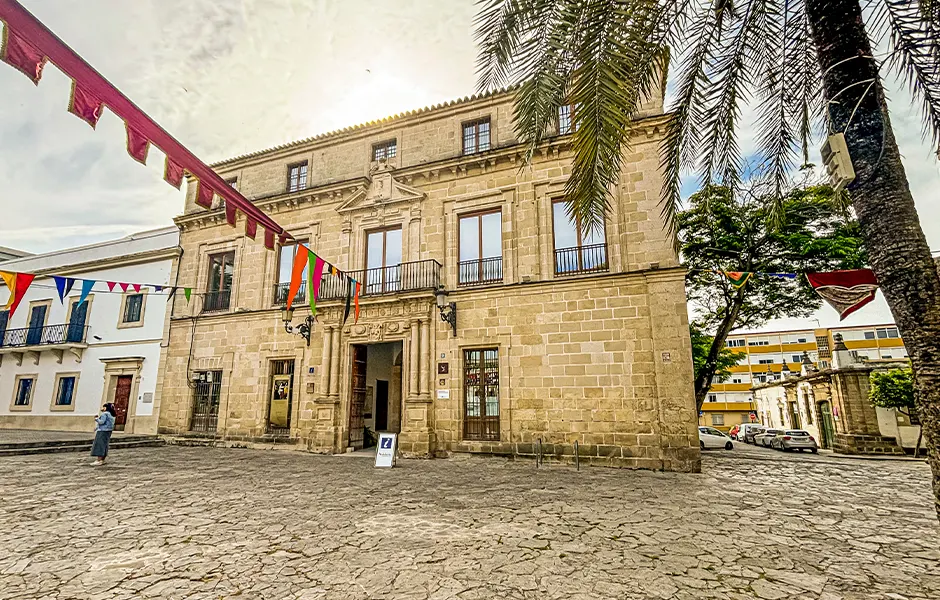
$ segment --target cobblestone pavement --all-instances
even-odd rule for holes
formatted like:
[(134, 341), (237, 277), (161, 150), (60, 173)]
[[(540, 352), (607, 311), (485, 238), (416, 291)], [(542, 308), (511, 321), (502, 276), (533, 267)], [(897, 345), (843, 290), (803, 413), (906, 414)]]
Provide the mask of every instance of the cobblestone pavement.
[[(90, 425), (88, 432), (54, 431), (11, 429), (0, 428), (0, 444), (38, 443), (43, 442), (86, 441), (91, 441), (95, 438), (94, 417), (88, 417)], [(116, 430), (113, 434), (112, 439), (123, 437), (133, 437), (132, 434), (126, 434)]]
[(831, 460), (754, 460), (728, 452), (706, 452), (702, 476), (563, 466), (536, 469), (534, 463), (487, 459), (407, 461), (394, 470), (375, 470), (368, 459), (319, 456), (283, 451), (165, 447), (115, 452), (108, 467), (92, 468), (86, 455), (17, 456), (0, 459), (0, 599), (35, 599), (228, 598), (292, 600), (380, 598), (485, 599), (707, 598), (940, 599), (940, 532), (930, 503), (928, 466), (920, 462)]

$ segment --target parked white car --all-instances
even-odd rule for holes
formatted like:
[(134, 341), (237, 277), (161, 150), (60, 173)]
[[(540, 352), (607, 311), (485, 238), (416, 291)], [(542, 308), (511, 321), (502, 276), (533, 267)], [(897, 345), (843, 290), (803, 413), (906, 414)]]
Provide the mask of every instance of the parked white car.
[(710, 448), (714, 448), (730, 450), (733, 449), (733, 443), (730, 437), (718, 430), (710, 427), (700, 426), (699, 431), (700, 447), (703, 449)]

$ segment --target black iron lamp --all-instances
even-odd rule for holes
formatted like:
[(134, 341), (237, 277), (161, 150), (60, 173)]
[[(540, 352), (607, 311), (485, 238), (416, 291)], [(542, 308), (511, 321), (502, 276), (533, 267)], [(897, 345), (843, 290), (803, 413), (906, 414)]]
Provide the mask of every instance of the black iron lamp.
[(315, 319), (312, 315), (308, 315), (305, 320), (295, 327), (291, 323), (293, 319), (293, 308), (286, 307), (282, 309), (282, 319), (287, 333), (296, 333), (305, 339), (308, 348), (310, 344), (310, 336)]
[(457, 337), (457, 311), (455, 302), (447, 302), (448, 291), (442, 286), (436, 290), (436, 301), (442, 321), (451, 325), (453, 335)]

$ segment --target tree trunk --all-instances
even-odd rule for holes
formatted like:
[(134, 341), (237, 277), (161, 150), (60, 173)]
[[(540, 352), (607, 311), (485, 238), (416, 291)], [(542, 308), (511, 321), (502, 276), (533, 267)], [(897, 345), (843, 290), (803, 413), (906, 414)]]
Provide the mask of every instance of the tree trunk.
[(934, 505), (940, 519), (940, 278), (922, 230), (890, 122), (884, 93), (858, 0), (807, 0), (807, 8), (818, 59), (823, 72), (824, 97), (830, 101), (838, 95), (837, 101), (828, 104), (832, 132), (844, 131), (857, 178), (849, 187), (871, 264), (911, 357), (915, 383), (916, 404), (922, 416), (922, 426), (933, 476)]
[(695, 383), (696, 415), (701, 411), (703, 404), (711, 386), (711, 382), (717, 370), (717, 359), (725, 345), (727, 336), (735, 325), (740, 309), (743, 304), (743, 288), (736, 291), (728, 311), (717, 329), (703, 369), (696, 378)]

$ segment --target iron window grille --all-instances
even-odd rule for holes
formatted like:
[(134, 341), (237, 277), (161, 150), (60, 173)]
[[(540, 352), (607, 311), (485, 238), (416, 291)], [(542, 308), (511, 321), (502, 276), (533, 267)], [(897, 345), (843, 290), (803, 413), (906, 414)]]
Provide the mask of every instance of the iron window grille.
[(288, 166), (288, 192), (295, 192), (301, 190), (306, 189), (307, 185), (308, 169), (308, 164), (306, 161), (299, 163)]
[(463, 154), (467, 155), (486, 151), (490, 149), (490, 118), (486, 118), (464, 123), (462, 127), (463, 131)]
[(497, 348), (464, 350), (464, 440), (499, 440), (499, 373), (498, 352)]
[(394, 158), (397, 154), (397, 140), (395, 139), (390, 140), (373, 145), (372, 152), (372, 160), (377, 161), (385, 159)]

